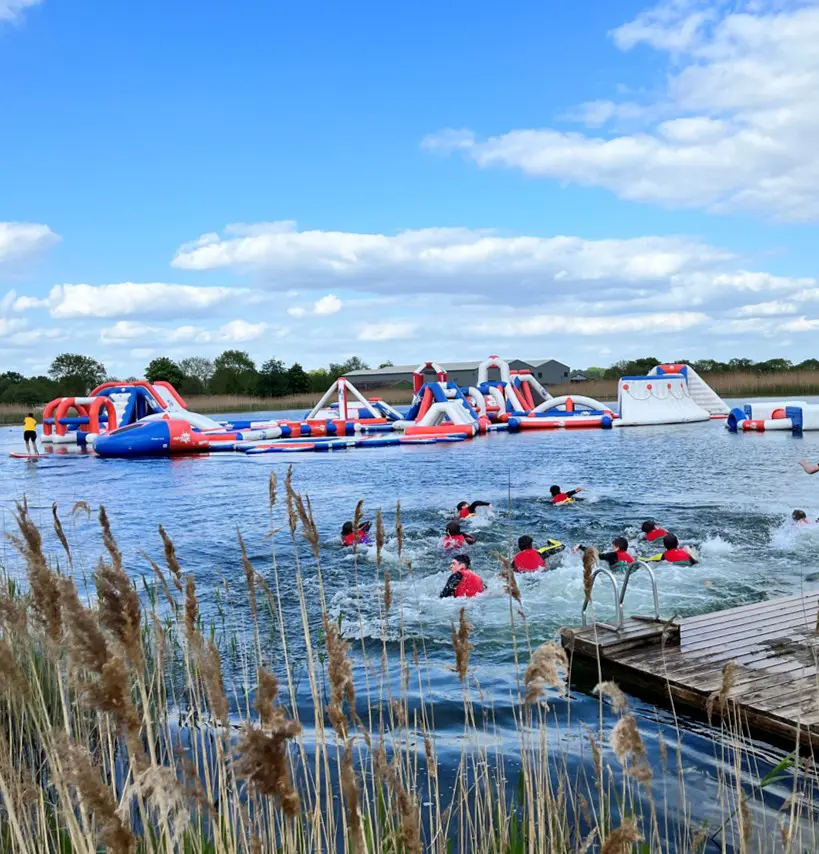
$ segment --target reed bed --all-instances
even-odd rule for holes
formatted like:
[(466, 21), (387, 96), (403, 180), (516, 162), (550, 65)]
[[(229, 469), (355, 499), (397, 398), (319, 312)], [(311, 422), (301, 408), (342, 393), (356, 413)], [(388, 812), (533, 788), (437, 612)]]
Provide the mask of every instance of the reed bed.
[[(195, 575), (184, 569), (170, 536), (160, 527), (146, 579), (122, 554), (104, 508), (96, 510), (102, 545), (86, 590), (82, 581), (88, 556), (72, 553), (73, 526), (91, 524), (88, 504), (77, 505), (64, 525), (55, 506), (51, 517), (58, 551), (50, 556), (25, 501), (18, 504), (13, 542), (25, 565), (25, 586), (6, 577), (0, 598), (0, 853), (181, 852), (196, 854), (343, 852), (554, 854), (732, 851), (816, 851), (819, 835), (813, 815), (813, 771), (793, 753), (763, 780), (753, 775), (744, 725), (730, 704), (733, 673), (728, 669), (711, 711), (728, 740), (720, 740), (720, 820), (710, 827), (696, 824), (687, 805), (698, 793), (684, 791), (680, 744), (661, 745), (662, 760), (680, 777), (673, 808), (658, 793), (641, 726), (617, 684), (599, 683), (600, 723), (596, 732), (575, 730), (588, 742), (592, 760), (578, 767), (564, 746), (573, 732), (561, 732), (549, 704), (567, 703), (567, 674), (571, 664), (555, 642), (533, 643), (521, 593), (503, 555), (498, 568), (508, 583), (510, 644), (516, 660), (509, 673), (518, 753), (512, 770), (494, 738), (496, 725), (475, 673), (476, 646), (466, 610), (452, 628), (451, 687), (461, 696), (463, 732), (457, 767), (444, 768), (439, 761), (429, 657), (422, 639), (405, 636), (395, 578), (413, 571), (402, 555), (403, 531), (399, 504), (388, 535), (383, 513), (376, 514), (376, 565), (355, 563), (354, 579), (375, 573), (363, 596), (377, 591), (384, 630), (381, 643), (354, 645), (356, 615), (348, 615), (349, 631), (330, 618), (322, 569), (322, 550), (309, 499), (296, 493), (289, 474), (282, 494), (272, 477), (268, 495), (271, 532), (269, 565), (255, 566), (240, 533), (237, 542), (238, 577), (216, 594), (216, 614), (204, 617)], [(773, 826), (753, 816), (764, 788), (774, 779), (791, 792)], [(284, 618), (284, 587), (293, 595), (303, 631), (291, 633)], [(280, 575), (276, 543), (289, 536), (296, 569)], [(397, 544), (398, 562), (383, 560), (388, 536)], [(386, 640), (388, 627), (398, 628), (398, 640)]]

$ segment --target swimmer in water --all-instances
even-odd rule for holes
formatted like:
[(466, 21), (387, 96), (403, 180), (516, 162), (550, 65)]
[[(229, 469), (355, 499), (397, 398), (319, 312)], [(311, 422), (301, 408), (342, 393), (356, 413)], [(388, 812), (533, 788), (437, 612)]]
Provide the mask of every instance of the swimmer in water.
[(684, 566), (692, 566), (698, 563), (692, 554), (686, 549), (681, 548), (677, 536), (672, 533), (667, 533), (663, 539), (663, 543), (665, 550), (662, 554), (661, 560), (672, 564)]
[(370, 545), (372, 542), (369, 536), (369, 532), (371, 525), (371, 521), (365, 521), (360, 524), (358, 530), (354, 532), (352, 521), (348, 521), (343, 524), (341, 532), (341, 538), (343, 546), (352, 546), (356, 543)]
[(461, 548), (467, 545), (471, 545), (476, 542), (476, 538), (472, 535), (461, 531), (460, 523), (456, 520), (448, 522), (446, 529), (446, 533), (441, 542), (442, 547), (446, 549)]
[(551, 503), (554, 505), (559, 505), (573, 502), (576, 496), (579, 492), (583, 491), (583, 487), (578, 487), (564, 493), (559, 485), (553, 485), (550, 487)]
[(465, 519), (474, 516), (478, 507), (491, 507), (490, 502), (480, 501), (474, 501), (470, 504), (465, 501), (460, 501), (455, 508), (459, 519)]
[(484, 592), (485, 586), (482, 578), (470, 569), (470, 557), (462, 554), (455, 557), (450, 564), (451, 573), (441, 593), (439, 598), (470, 598)]
[(668, 532), (665, 529), (658, 527), (656, 522), (652, 520), (645, 520), (641, 527), (642, 532), (649, 543), (664, 538)]
[(512, 560), (513, 569), (517, 572), (533, 572), (545, 568), (546, 563), (543, 557), (533, 546), (533, 538), (527, 535), (519, 537), (518, 544), (519, 551)]
[[(612, 541), (613, 550), (599, 553), (599, 560), (608, 563), (611, 568), (617, 570), (626, 569), (628, 564), (634, 563), (634, 559), (628, 550), (629, 545), (627, 539), (623, 537), (615, 537)], [(586, 546), (580, 545), (575, 547), (574, 551), (579, 552), (585, 552)]]
[(792, 514), (792, 519), (795, 524), (810, 524), (806, 514), (803, 510), (795, 509)]

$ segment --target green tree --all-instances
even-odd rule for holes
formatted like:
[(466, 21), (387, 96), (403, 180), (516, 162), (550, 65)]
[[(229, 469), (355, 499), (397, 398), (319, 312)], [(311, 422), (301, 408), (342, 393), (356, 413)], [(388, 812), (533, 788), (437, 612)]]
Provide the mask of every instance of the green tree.
[(47, 377), (41, 376), (23, 378), (21, 382), (7, 385), (0, 394), (0, 402), (29, 405), (35, 405), (44, 404), (60, 395), (58, 384)]
[(311, 391), (311, 378), (297, 361), (288, 369), (287, 374), (289, 389), (291, 394), (301, 394)]
[(366, 370), (370, 367), (358, 357), (354, 356), (341, 363), (330, 363), (329, 368), (329, 372), (332, 376), (335, 379), (355, 370)]
[(179, 365), (186, 377), (193, 379), (198, 380), (202, 389), (205, 389), (214, 372), (214, 365), (211, 360), (203, 357), (188, 357), (180, 361)]
[(64, 353), (57, 356), (52, 362), (49, 369), (49, 375), (51, 379), (58, 383), (61, 391), (67, 396), (81, 396), (106, 381), (106, 370), (103, 364), (92, 358), (80, 354)]
[(258, 387), (259, 395), (267, 397), (277, 397), (287, 395), (289, 388), (288, 373), (283, 361), (273, 358), (264, 362), (259, 373)]
[(618, 378), (624, 376), (644, 376), (653, 368), (661, 363), (654, 357), (645, 357), (632, 360), (622, 360), (615, 363), (605, 372), (606, 378)]
[(805, 371), (819, 371), (819, 360), (814, 358), (810, 358), (801, 362), (794, 366), (794, 370)]
[(774, 358), (766, 361), (757, 363), (755, 367), (756, 370), (761, 373), (769, 373), (788, 372), (792, 370), (793, 366), (789, 360), (782, 358)]
[(211, 379), (210, 386), (211, 391), (216, 394), (241, 394), (250, 395), (256, 393), (258, 382), (258, 372), (255, 364), (246, 351), (227, 350), (214, 360), (214, 373)]
[(181, 389), (185, 375), (180, 365), (167, 357), (157, 357), (151, 361), (145, 369), (145, 378), (150, 382), (154, 382), (160, 380), (168, 382), (176, 388)]
[(381, 369), (389, 367), (394, 367), (394, 363), (392, 361), (388, 360), (387, 361), (380, 364), (378, 365), (379, 369)]
[(311, 370), (308, 375), (310, 382), (310, 391), (316, 393), (322, 393), (326, 391), (334, 381), (336, 377), (330, 373), (326, 368)]

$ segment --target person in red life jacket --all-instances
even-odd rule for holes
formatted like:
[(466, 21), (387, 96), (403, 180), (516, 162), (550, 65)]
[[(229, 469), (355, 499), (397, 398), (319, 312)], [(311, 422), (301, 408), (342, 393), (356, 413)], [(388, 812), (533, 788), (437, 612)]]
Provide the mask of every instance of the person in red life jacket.
[(792, 515), (792, 519), (795, 524), (810, 524), (805, 511), (797, 509), (793, 511)]
[(491, 507), (491, 503), (483, 501), (475, 501), (470, 504), (465, 501), (460, 501), (455, 508), (459, 519), (465, 519), (474, 516), (478, 507)]
[(441, 542), (442, 547), (446, 549), (462, 548), (467, 545), (471, 545), (476, 542), (476, 538), (470, 534), (461, 531), (460, 523), (455, 519), (447, 524), (446, 529), (446, 533)]
[[(622, 537), (615, 537), (612, 541), (613, 550), (599, 553), (599, 560), (608, 563), (611, 568), (617, 570), (622, 569), (626, 569), (628, 564), (634, 563), (634, 558), (628, 551), (629, 544), (626, 538)], [(580, 545), (575, 548), (575, 552), (584, 552), (587, 547)]]
[(533, 538), (527, 535), (519, 537), (518, 543), (519, 551), (512, 560), (512, 566), (516, 572), (533, 572), (545, 568), (546, 564), (544, 558), (533, 546)]
[(371, 525), (370, 521), (362, 522), (359, 526), (358, 530), (354, 532), (352, 521), (348, 521), (343, 524), (341, 532), (341, 538), (343, 546), (352, 546), (356, 543), (367, 545), (373, 543), (369, 536), (369, 532)]
[(573, 490), (565, 492), (562, 491), (560, 486), (556, 485), (552, 485), (550, 488), (551, 502), (554, 505), (564, 504), (573, 502), (575, 497), (579, 492), (583, 491), (583, 487), (578, 487)]
[(692, 566), (697, 564), (697, 560), (690, 553), (688, 550), (681, 548), (677, 536), (672, 533), (667, 533), (663, 539), (663, 543), (665, 550), (662, 554), (661, 559), (662, 561), (678, 565)]
[(652, 520), (646, 520), (642, 525), (641, 529), (648, 542), (653, 542), (666, 536), (667, 531), (657, 526), (656, 522)]
[(453, 597), (458, 598), (470, 598), (484, 592), (485, 586), (482, 578), (470, 569), (470, 557), (462, 554), (455, 557), (450, 565), (451, 573), (441, 593), (439, 598)]

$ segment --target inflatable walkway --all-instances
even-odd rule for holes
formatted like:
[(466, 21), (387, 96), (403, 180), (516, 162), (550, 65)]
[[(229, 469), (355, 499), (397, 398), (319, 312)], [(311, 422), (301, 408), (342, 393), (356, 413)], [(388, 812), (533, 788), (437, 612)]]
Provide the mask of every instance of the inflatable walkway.
[(749, 432), (790, 431), (797, 434), (807, 431), (819, 430), (819, 404), (802, 401), (785, 401), (781, 402), (770, 402), (750, 403), (731, 410), (726, 422), (726, 428), (731, 432)]

